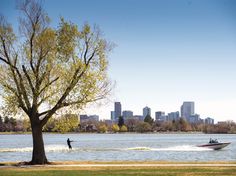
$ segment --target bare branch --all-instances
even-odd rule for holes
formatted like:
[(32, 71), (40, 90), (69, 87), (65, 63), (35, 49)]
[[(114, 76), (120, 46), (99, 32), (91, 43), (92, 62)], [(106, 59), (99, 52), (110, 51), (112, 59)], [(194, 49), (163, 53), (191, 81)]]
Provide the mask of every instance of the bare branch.
[(33, 84), (29, 75), (24, 65), (22, 65), (23, 72), (24, 72), (29, 84), (32, 91), (32, 94), (35, 94), (35, 90)]
[(92, 59), (93, 59), (96, 52), (96, 50), (95, 48), (93, 52), (86, 63), (87, 67), (88, 66)]
[(0, 56), (0, 60), (1, 60), (10, 66), (11, 66), (9, 62), (5, 59), (1, 57)]
[(88, 41), (85, 41), (85, 48), (84, 59), (84, 63), (87, 63), (87, 55), (88, 49), (89, 45), (88, 47)]

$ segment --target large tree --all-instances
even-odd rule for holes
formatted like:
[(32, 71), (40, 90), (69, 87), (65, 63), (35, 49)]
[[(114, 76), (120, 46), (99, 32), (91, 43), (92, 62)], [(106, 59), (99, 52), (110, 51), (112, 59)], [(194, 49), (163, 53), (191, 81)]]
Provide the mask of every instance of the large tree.
[(42, 132), (42, 128), (55, 113), (63, 108), (80, 109), (90, 102), (93, 102), (105, 98), (111, 90), (111, 84), (107, 75), (107, 67), (108, 65), (107, 56), (112, 46), (102, 37), (101, 33), (97, 27), (90, 27), (87, 23), (78, 30), (78, 26), (61, 18), (61, 21), (56, 29), (49, 26), (49, 18), (42, 8), (42, 5), (36, 1), (25, 0), (20, 2), (18, 8), (21, 12), (19, 37), (15, 34), (11, 25), (7, 22), (3, 16), (0, 16), (0, 62), (0, 85), (1, 87), (0, 92), (6, 110), (10, 113), (15, 113), (19, 109), (26, 113), (30, 120), (32, 130), (33, 144), (33, 150), (31, 164), (43, 164), (48, 163), (45, 153)]

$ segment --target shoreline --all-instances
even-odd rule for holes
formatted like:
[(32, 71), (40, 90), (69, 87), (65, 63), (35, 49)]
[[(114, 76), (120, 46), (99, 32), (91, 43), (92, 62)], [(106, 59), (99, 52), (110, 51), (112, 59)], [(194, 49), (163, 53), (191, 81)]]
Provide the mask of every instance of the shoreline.
[[(133, 166), (135, 165), (140, 166), (145, 165), (143, 166), (150, 165), (174, 165), (198, 165), (210, 165), (214, 166), (221, 165), (235, 165), (236, 167), (236, 161), (205, 161), (207, 162), (199, 161), (201, 162), (195, 161), (191, 162), (187, 161), (182, 161), (178, 162), (174, 161), (53, 161), (48, 164), (42, 165), (34, 165), (37, 166), (78, 166), (95, 165), (99, 166), (104, 165), (108, 165), (115, 166), (113, 165), (126, 166)], [(26, 162), (15, 161), (17, 162), (0, 162), (0, 168), (3, 166), (11, 166), (15, 167), (28, 166), (35, 166), (33, 165), (27, 165), (23, 164)]]
[[(211, 133), (195, 132), (183, 132), (179, 131), (181, 132), (149, 132), (145, 133), (131, 132), (109, 133), (105, 133), (89, 132), (69, 132), (65, 133), (51, 132), (43, 132), (43, 134), (63, 134), (61, 135), (70, 134), (236, 134), (234, 133)], [(32, 132), (0, 132), (0, 135), (17, 135), (32, 134)]]
[[(43, 132), (43, 134), (63, 134), (61, 135), (70, 134), (207, 134), (205, 135), (221, 134), (232, 135), (236, 134), (236, 133), (207, 133), (195, 131), (190, 131), (186, 132), (182, 131), (168, 131), (164, 132), (148, 132), (144, 133), (132, 132), (122, 132), (112, 133), (108, 132), (106, 133), (90, 132), (68, 132), (64, 133), (54, 132)], [(0, 132), (0, 135), (21, 135), (30, 134), (31, 136), (32, 132)]]

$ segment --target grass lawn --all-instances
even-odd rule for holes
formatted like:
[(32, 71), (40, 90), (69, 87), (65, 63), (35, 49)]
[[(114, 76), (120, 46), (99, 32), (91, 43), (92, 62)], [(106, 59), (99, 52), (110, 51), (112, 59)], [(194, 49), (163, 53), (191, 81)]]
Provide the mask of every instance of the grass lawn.
[(183, 176), (199, 176), (199, 175), (203, 176), (207, 176), (211, 175), (213, 176), (236, 175), (236, 167), (222, 167), (218, 168), (214, 167), (167, 167), (145, 168), (128, 168), (130, 169), (124, 168), (126, 169), (120, 168), (108, 168), (98, 169), (100, 168), (94, 169), (89, 168), (85, 169), (78, 168), (72, 167), (74, 168), (61, 168), (57, 169), (53, 168), (47, 169), (49, 168), (43, 169), (45, 168), (35, 169), (29, 168), (25, 169), (25, 168), (4, 169), (0, 169), (0, 175), (5, 176), (73, 176), (77, 175), (84, 176), (147, 176), (151, 175), (172, 176), (176, 175)]
[(236, 167), (228, 167), (224, 166), (220, 167), (208, 167), (198, 166), (200, 167), (192, 166), (179, 166), (171, 167), (167, 166), (149, 167), (114, 167), (110, 166), (106, 167), (73, 167), (69, 166), (65, 167), (47, 167), (42, 166), (38, 167), (10, 167), (8, 168), (0, 167), (0, 175), (3, 176), (73, 176), (77, 175), (82, 176), (149, 176), (153, 175), (170, 176), (200, 176), (198, 175), (205, 176), (223, 176), (228, 175), (226, 176), (236, 175)]

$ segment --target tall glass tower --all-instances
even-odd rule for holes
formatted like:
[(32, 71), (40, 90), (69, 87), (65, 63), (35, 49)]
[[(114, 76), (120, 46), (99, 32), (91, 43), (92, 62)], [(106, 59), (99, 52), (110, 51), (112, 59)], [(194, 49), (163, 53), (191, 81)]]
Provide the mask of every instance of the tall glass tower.
[(195, 114), (194, 109), (194, 102), (183, 102), (183, 105), (181, 107), (181, 117), (185, 118), (188, 122), (190, 118), (190, 116)]
[(115, 102), (114, 107), (115, 120), (118, 120), (121, 115), (121, 103), (119, 102)]

